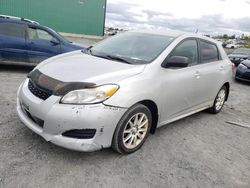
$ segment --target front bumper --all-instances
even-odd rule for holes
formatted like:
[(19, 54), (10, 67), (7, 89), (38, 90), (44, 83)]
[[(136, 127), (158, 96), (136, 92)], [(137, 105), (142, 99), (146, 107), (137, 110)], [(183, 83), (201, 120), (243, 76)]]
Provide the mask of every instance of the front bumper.
[[(86, 105), (68, 105), (59, 103), (60, 97), (53, 95), (46, 100), (39, 99), (30, 92), (28, 88), (28, 80), (27, 78), (18, 90), (17, 97), (17, 112), (19, 117), (24, 124), (33, 131), (44, 138), (44, 139), (57, 145), (68, 149), (87, 152), (94, 151), (109, 147), (111, 146), (113, 134), (119, 121), (127, 109), (123, 108), (105, 106), (104, 104)], [(96, 129), (96, 132), (93, 138), (89, 139), (83, 139), (71, 138), (61, 135), (66, 131), (72, 130), (73, 129)], [(34, 122), (27, 113), (27, 112), (34, 116), (44, 121), (43, 126), (41, 126)]]
[(237, 79), (235, 80), (242, 80), (240, 81), (250, 82), (250, 69), (241, 70), (238, 68), (236, 72), (235, 78)]

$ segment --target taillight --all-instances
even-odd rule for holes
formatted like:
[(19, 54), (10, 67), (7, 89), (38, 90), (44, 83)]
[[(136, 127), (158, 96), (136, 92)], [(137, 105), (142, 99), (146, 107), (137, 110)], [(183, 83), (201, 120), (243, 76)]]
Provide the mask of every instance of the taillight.
[(231, 63), (232, 69), (233, 71), (235, 68), (235, 64), (233, 63)]

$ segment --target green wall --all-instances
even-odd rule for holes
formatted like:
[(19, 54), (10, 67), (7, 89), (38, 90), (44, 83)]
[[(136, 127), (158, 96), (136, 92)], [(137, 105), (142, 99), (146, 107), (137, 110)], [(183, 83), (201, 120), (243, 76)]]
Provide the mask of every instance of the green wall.
[(45, 25), (59, 32), (63, 32), (80, 34), (95, 35), (102, 36), (104, 31), (106, 3), (106, 0), (0, 0), (0, 14), (22, 17), (36, 21), (43, 25)]

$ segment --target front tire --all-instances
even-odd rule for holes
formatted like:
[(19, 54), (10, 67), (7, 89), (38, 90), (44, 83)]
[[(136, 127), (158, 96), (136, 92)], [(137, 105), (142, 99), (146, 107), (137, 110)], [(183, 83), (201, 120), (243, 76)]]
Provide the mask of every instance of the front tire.
[(226, 99), (228, 92), (227, 88), (224, 86), (223, 86), (218, 93), (215, 99), (212, 107), (208, 109), (209, 112), (213, 114), (215, 114), (219, 113), (222, 109), (226, 100)]
[(122, 154), (127, 154), (132, 153), (138, 150), (144, 143), (149, 134), (151, 128), (152, 120), (152, 116), (150, 110), (145, 106), (141, 104), (137, 104), (133, 106), (123, 115), (116, 128), (113, 138), (112, 143), (112, 149)]

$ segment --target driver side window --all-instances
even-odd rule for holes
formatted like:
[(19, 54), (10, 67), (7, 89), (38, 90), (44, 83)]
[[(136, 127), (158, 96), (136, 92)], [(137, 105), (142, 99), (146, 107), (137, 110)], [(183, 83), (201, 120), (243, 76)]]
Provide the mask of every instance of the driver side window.
[(172, 51), (170, 56), (168, 57), (170, 58), (174, 56), (180, 56), (188, 58), (188, 64), (190, 65), (194, 65), (198, 64), (198, 50), (197, 41), (194, 39), (189, 39), (187, 40), (186, 40), (181, 43)]
[(32, 40), (42, 40), (51, 41), (54, 37), (44, 30), (39, 29), (35, 28), (28, 28), (28, 38)]

